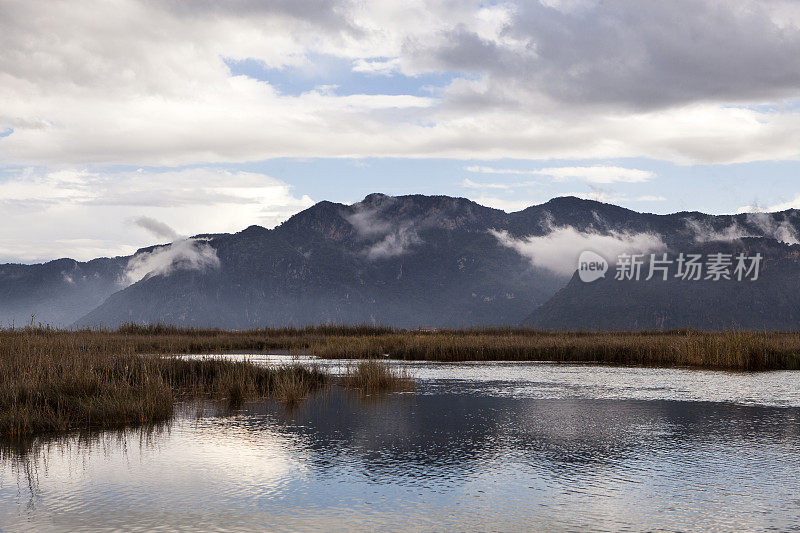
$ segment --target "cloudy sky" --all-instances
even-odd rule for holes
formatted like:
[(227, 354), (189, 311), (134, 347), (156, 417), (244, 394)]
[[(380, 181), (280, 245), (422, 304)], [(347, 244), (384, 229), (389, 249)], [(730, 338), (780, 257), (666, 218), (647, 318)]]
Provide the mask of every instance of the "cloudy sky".
[(515, 2), (352, 0), (229, 0), (0, 1), (0, 261), (34, 261), (66, 256), (82, 259), (127, 253), (159, 240), (141, 217), (169, 225), (180, 235), (240, 230), (253, 223), (271, 227), (318, 200), (354, 202), (371, 192), (458, 195), (511, 212), (567, 193), (611, 202), (637, 210), (664, 213), (689, 209), (716, 213), (800, 207), (800, 2), (776, 0), (663, 1), (535, 0)]

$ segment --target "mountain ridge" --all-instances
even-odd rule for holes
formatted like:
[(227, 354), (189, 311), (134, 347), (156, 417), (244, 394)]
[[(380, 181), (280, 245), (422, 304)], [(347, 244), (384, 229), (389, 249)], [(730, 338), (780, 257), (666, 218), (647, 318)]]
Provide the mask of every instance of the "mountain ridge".
[[(303, 325), (319, 323), (374, 323), (405, 327), (428, 326), (452, 327), (531, 324), (531, 313), (569, 286), (576, 262), (557, 269), (536, 257), (548, 236), (589, 244), (600, 235), (616, 246), (644, 235), (671, 248), (691, 246), (708, 237), (739, 238), (752, 234), (763, 238), (779, 235), (795, 239), (800, 222), (797, 209), (771, 214), (711, 215), (693, 212), (665, 214), (641, 213), (612, 204), (563, 196), (509, 214), (464, 198), (419, 195), (391, 196), (375, 192), (354, 205), (323, 201), (298, 213), (271, 230), (254, 224), (236, 233), (196, 234), (193, 241), (140, 248), (134, 255), (70, 263), (49, 262), (36, 265), (0, 265), (0, 319), (22, 323), (34, 313), (57, 325), (114, 327), (125, 322), (169, 322), (179, 325), (242, 328), (269, 325)], [(122, 282), (134, 258), (148, 267), (148, 260), (159, 268), (134, 283)], [(76, 265), (80, 282), (70, 289), (61, 270)], [(27, 282), (19, 283), (5, 271), (27, 271)], [(36, 307), (48, 306), (58, 312), (40, 314)], [(54, 307), (41, 297), (46, 293), (59, 303)]]

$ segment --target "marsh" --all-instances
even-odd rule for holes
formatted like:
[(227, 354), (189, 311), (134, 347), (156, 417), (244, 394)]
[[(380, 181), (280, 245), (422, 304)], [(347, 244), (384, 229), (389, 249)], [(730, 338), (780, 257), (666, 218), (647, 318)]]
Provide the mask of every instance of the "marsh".
[[(104, 527), (129, 529), (184, 528), (227, 530), (272, 528), (344, 530), (349, 529), (557, 529), (616, 530), (625, 528), (682, 530), (787, 529), (795, 525), (799, 510), (800, 410), (799, 371), (736, 373), (719, 371), (538, 363), (442, 363), (390, 361), (414, 380), (415, 390), (366, 395), (335, 386), (291, 407), (277, 399), (254, 401), (233, 409), (180, 404), (173, 420), (155, 427), (70, 434), (56, 438), (35, 438), (24, 447), (4, 448), (0, 489), (0, 522), (12, 529), (78, 530)], [(285, 365), (298, 357), (245, 355), (230, 358), (247, 358), (263, 366)], [(346, 361), (313, 359), (332, 376), (346, 372)]]

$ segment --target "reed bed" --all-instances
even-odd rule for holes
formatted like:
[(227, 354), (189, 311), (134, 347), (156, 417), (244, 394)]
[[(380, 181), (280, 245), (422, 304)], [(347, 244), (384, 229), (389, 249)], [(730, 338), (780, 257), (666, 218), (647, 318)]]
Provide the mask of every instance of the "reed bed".
[(129, 325), (117, 330), (57, 330), (46, 328), (0, 329), (0, 358), (9, 353), (47, 353), (69, 356), (80, 354), (177, 354), (266, 353), (278, 351), (344, 359), (392, 358), (409, 360), (456, 361), (547, 361), (586, 362), (642, 366), (674, 366), (734, 370), (763, 370), (800, 369), (800, 333), (744, 331), (710, 332), (686, 330), (632, 332), (558, 332), (505, 328), (458, 330), (442, 330), (432, 333), (387, 328), (330, 326), (301, 328), (256, 329), (241, 331)]
[(414, 382), (406, 370), (383, 361), (369, 359), (356, 362), (348, 366), (342, 380), (346, 387), (359, 389), (362, 393), (371, 394), (405, 390), (410, 390), (414, 388)]
[(12, 437), (82, 428), (107, 428), (156, 423), (171, 418), (177, 401), (204, 398), (225, 400), (233, 406), (249, 399), (272, 397), (293, 401), (307, 395), (327, 382), (328, 376), (317, 367), (296, 365), (276, 367), (262, 367), (243, 361), (231, 361), (207, 358), (188, 359), (159, 355), (140, 355), (116, 352), (86, 345), (91, 344), (57, 334), (38, 331), (11, 335), (5, 334), (0, 341), (0, 436)]
[[(453, 361), (543, 361), (586, 362), (620, 365), (684, 367), (746, 371), (800, 369), (800, 333), (755, 332), (751, 331), (705, 332), (692, 330), (645, 332), (554, 332), (508, 329), (445, 330), (429, 333), (370, 327), (337, 327), (261, 329), (238, 331), (130, 325), (113, 331), (97, 330), (57, 330), (48, 328), (0, 329), (0, 435), (21, 435), (80, 428), (128, 426), (166, 420), (172, 416), (175, 402), (200, 397), (223, 399), (235, 404), (257, 397), (274, 397), (296, 402), (330, 380), (319, 368), (298, 366), (262, 367), (243, 361), (172, 357), (176, 354), (217, 354), (248, 351), (264, 353), (279, 350), (330, 358)], [(343, 383), (366, 391), (397, 390), (408, 385), (407, 376), (397, 374), (382, 361), (369, 361), (353, 366)]]
[(314, 355), (330, 358), (373, 357), (386, 356), (402, 360), (467, 361), (526, 361), (585, 362), (634, 366), (681, 367), (745, 371), (800, 369), (800, 334), (792, 333), (744, 332), (702, 332), (690, 330), (685, 331), (632, 333), (628, 332), (567, 333), (555, 332), (500, 331), (472, 332), (445, 331), (432, 334), (396, 333), (369, 337), (351, 336), (329, 337), (321, 342), (312, 344), (308, 350)]

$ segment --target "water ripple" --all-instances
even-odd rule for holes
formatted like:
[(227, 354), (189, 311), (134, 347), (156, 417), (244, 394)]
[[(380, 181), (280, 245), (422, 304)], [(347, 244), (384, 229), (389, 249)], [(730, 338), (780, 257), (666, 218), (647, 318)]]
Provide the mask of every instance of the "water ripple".
[(291, 411), (279, 403), (257, 402), (233, 413), (206, 411), (197, 419), (197, 409), (188, 405), (172, 424), (153, 429), (76, 435), (36, 443), (26, 450), (3, 449), (0, 476), (0, 524), (3, 530), (91, 531), (96, 529), (237, 531), (271, 529), (371, 530), (375, 529), (470, 530), (732, 530), (796, 529), (800, 512), (800, 402), (797, 397), (798, 372), (747, 374), (546, 364), (406, 364), (420, 382), (417, 394), (396, 394), (367, 402), (338, 388)]

